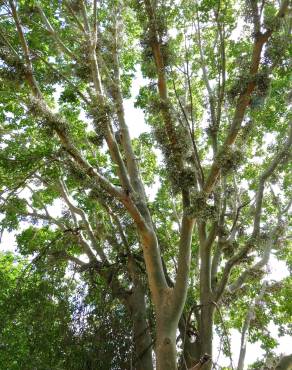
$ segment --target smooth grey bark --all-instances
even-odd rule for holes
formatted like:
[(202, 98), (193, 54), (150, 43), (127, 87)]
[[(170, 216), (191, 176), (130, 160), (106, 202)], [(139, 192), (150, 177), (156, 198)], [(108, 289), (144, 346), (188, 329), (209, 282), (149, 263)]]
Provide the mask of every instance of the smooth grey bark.
[(241, 336), (241, 344), (239, 358), (237, 368), (237, 370), (242, 370), (244, 369), (244, 365), (246, 352), (247, 337), (248, 331), (250, 327), (250, 323), (254, 316), (255, 311), (256, 307), (260, 302), (265, 292), (267, 286), (267, 282), (264, 282), (261, 289), (259, 294), (256, 298), (253, 305), (252, 304), (248, 311), (243, 325)]
[(156, 318), (157, 322), (156, 335), (156, 346), (157, 368), (159, 370), (177, 370), (176, 339), (176, 332), (182, 313), (186, 298), (188, 283), (189, 270), (190, 266), (191, 250), (192, 235), (194, 223), (193, 219), (190, 218), (184, 214), (182, 222), (180, 242), (179, 245), (178, 268), (175, 284), (173, 288), (167, 288), (163, 290), (160, 300), (156, 308)]
[[(212, 359), (212, 353), (213, 331), (213, 324), (214, 320), (213, 318), (214, 314), (214, 310), (215, 308), (211, 301), (209, 302), (205, 302), (205, 305), (202, 305), (201, 312), (200, 336), (201, 340), (201, 357), (202, 357), (206, 354), (210, 356)], [(207, 370), (211, 370), (212, 365), (212, 361), (207, 361), (202, 367), (202, 369)]]
[[(213, 321), (214, 312), (215, 308), (211, 285), (212, 250), (212, 246), (217, 234), (217, 228), (215, 223), (207, 236), (206, 231), (206, 226), (204, 222), (198, 223), (198, 228), (200, 244), (200, 259), (201, 263), (200, 274), (200, 322), (199, 329), (200, 351), (201, 358), (205, 355), (212, 357)], [(207, 361), (202, 367), (203, 370), (211, 370), (212, 361)]]
[(133, 333), (134, 337), (135, 353), (134, 368), (137, 370), (153, 370), (152, 347), (152, 340), (149, 325), (147, 319), (145, 296), (143, 286), (140, 284), (134, 288), (131, 297), (130, 295), (128, 306), (129, 304), (130, 313), (133, 324)]
[(169, 314), (164, 310), (163, 314), (157, 315), (157, 319), (156, 342), (156, 352), (157, 370), (177, 370), (176, 340), (176, 324)]

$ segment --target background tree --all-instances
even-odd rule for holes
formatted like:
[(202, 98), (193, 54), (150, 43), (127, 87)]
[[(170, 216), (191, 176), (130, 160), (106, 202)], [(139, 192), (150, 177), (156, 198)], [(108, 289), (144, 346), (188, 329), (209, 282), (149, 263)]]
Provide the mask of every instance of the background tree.
[[(288, 260), (287, 216), (291, 198), (291, 179), (288, 166), (292, 140), (291, 116), (289, 110), (289, 45), (291, 25), (287, 0), (277, 3), (266, 1), (143, 1), (9, 1), (1, 2), (1, 25), (0, 30), (2, 143), (1, 170), (2, 229), (17, 230), (18, 252), (25, 256), (37, 255), (46, 272), (40, 280), (54, 276), (51, 264), (55, 265), (60, 285), (67, 269), (78, 272), (78, 276), (97, 299), (97, 311), (106, 293), (116, 305), (112, 317), (101, 309), (102, 319), (123, 331), (124, 351), (119, 355), (109, 351), (116, 360), (101, 359), (104, 368), (118, 366), (126, 368), (123, 361), (131, 361), (129, 335), (133, 338), (134, 366), (138, 369), (210, 368), (215, 361), (212, 352), (212, 340), (215, 327), (225, 338), (225, 353), (231, 352), (228, 343), (228, 326), (242, 327), (243, 347), (248, 332), (252, 335), (253, 328), (245, 310), (241, 310), (241, 323), (227, 317), (242, 302), (252, 301), (261, 290), (264, 269), (272, 253), (281, 259)], [(153, 131), (131, 140), (129, 127), (135, 122), (125, 122), (124, 100), (131, 96), (131, 84), (138, 65), (149, 84), (141, 86), (135, 105), (144, 110), (146, 121)], [(254, 334), (269, 349), (262, 329), (272, 318), (260, 313), (262, 324)], [(89, 349), (89, 368), (99, 368), (100, 358)], [(267, 304), (280, 298), (265, 289), (264, 296)], [(238, 18), (244, 22), (240, 38), (234, 36)], [(149, 196), (151, 186), (156, 182), (159, 188), (153, 202)], [(124, 331), (127, 321), (120, 322), (119, 312), (127, 317), (129, 334)], [(285, 319), (280, 322), (282, 330), (287, 331)], [(115, 334), (107, 345), (116, 345)], [(47, 306), (53, 299), (46, 292)], [(275, 309), (272, 320), (279, 320)], [(68, 321), (72, 311), (66, 307)]]
[(112, 299), (103, 286), (101, 281), (95, 281), (95, 288), (94, 292), (86, 290), (85, 284), (76, 281), (76, 277), (65, 277), (65, 263), (58, 267), (42, 259), (38, 259), (32, 264), (8, 252), (1, 254), (1, 303), (0, 307), (1, 323), (0, 339), (1, 343), (0, 352), (1, 367), (9, 369), (67, 369), (95, 369), (99, 368), (116, 369), (128, 369), (130, 365), (132, 349), (132, 343), (127, 315), (122, 306)]

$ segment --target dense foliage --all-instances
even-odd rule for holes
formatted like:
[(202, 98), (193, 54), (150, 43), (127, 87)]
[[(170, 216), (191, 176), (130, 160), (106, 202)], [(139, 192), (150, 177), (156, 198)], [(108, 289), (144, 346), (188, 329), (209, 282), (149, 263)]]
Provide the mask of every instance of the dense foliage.
[[(269, 278), (269, 260), (292, 268), (291, 240), (288, 235), (288, 217), (291, 200), (291, 146), (292, 142), (291, 107), (291, 11), (289, 1), (251, 0), (232, 1), (222, 0), (106, 0), (102, 1), (72, 0), (5, 0), (0, 2), (0, 120), (1, 150), (0, 157), (1, 229), (16, 235), (17, 252), (0, 254), (0, 366), (4, 369), (144, 369), (221, 369), (216, 350), (212, 354), (212, 339), (215, 332), (221, 337), (222, 352), (232, 360), (231, 328), (241, 332), (240, 357), (227, 368), (243, 370), (247, 342), (260, 342), (266, 358), (273, 357), (277, 342), (268, 325), (273, 323), (281, 335), (291, 335), (291, 278), (275, 281)], [(131, 130), (142, 124), (136, 121), (134, 109), (143, 111), (148, 130), (131, 139)], [(140, 86), (139, 96), (132, 96), (133, 84)], [(130, 115), (123, 108), (135, 99)], [(260, 368), (266, 359), (261, 359), (251, 368)]]

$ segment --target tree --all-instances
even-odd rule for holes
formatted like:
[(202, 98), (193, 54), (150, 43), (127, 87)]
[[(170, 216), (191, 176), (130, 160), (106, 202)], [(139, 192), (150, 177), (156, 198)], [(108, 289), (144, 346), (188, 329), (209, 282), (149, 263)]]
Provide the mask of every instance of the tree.
[[(291, 115), (289, 111), (289, 46), (291, 23), (288, 0), (278, 4), (268, 1), (139, 1), (40, 1), (2, 1), (0, 30), (2, 143), (1, 164), (2, 229), (17, 230), (18, 252), (25, 256), (37, 255), (47, 266), (51, 263), (78, 271), (83, 281), (94, 289), (104, 289), (125, 308), (130, 321), (135, 350), (135, 368), (142, 369), (212, 368), (212, 338), (215, 327), (227, 338), (228, 304), (234, 309), (241, 302), (247, 302), (261, 290), (264, 269), (272, 252), (280, 259), (288, 260), (287, 214), (290, 206), (291, 182), (288, 165), (292, 139)], [(124, 100), (131, 96), (131, 85), (138, 65), (149, 83), (141, 87), (135, 106), (144, 110), (146, 121), (152, 131), (132, 140), (124, 109)], [(149, 190), (155, 181), (160, 184), (155, 199), (150, 201)], [(243, 23), (242, 36), (236, 39), (237, 16)], [(51, 205), (62, 207), (62, 215), (54, 214)], [(267, 288), (264, 294), (268, 303), (272, 296)], [(265, 343), (259, 327), (256, 336)], [(243, 336), (252, 328), (249, 320)], [(164, 160), (158, 162), (157, 150)], [(96, 278), (104, 283), (95, 285)], [(237, 324), (230, 319), (230, 327)], [(277, 320), (278, 310), (272, 319)]]
[[(66, 264), (57, 268), (54, 263), (48, 266), (47, 261), (37, 260), (32, 263), (15, 256), (10, 252), (0, 254), (1, 303), (0, 308), (1, 325), (0, 336), (0, 358), (1, 366), (6, 369), (37, 369), (94, 369), (101, 368), (116, 369), (127, 368), (131, 350), (131, 337), (128, 331), (129, 325), (126, 314), (121, 308), (103, 288), (101, 280), (95, 282), (96, 289), (85, 294), (86, 290), (83, 284), (76, 287), (76, 279), (65, 275)], [(103, 305), (99, 305), (102, 299)]]

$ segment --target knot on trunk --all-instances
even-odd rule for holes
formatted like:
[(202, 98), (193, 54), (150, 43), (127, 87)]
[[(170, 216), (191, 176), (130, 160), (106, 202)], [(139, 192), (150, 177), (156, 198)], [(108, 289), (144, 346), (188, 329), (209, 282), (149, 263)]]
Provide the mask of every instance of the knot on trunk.
[(164, 345), (170, 345), (171, 343), (171, 339), (167, 337), (166, 337), (163, 342)]

